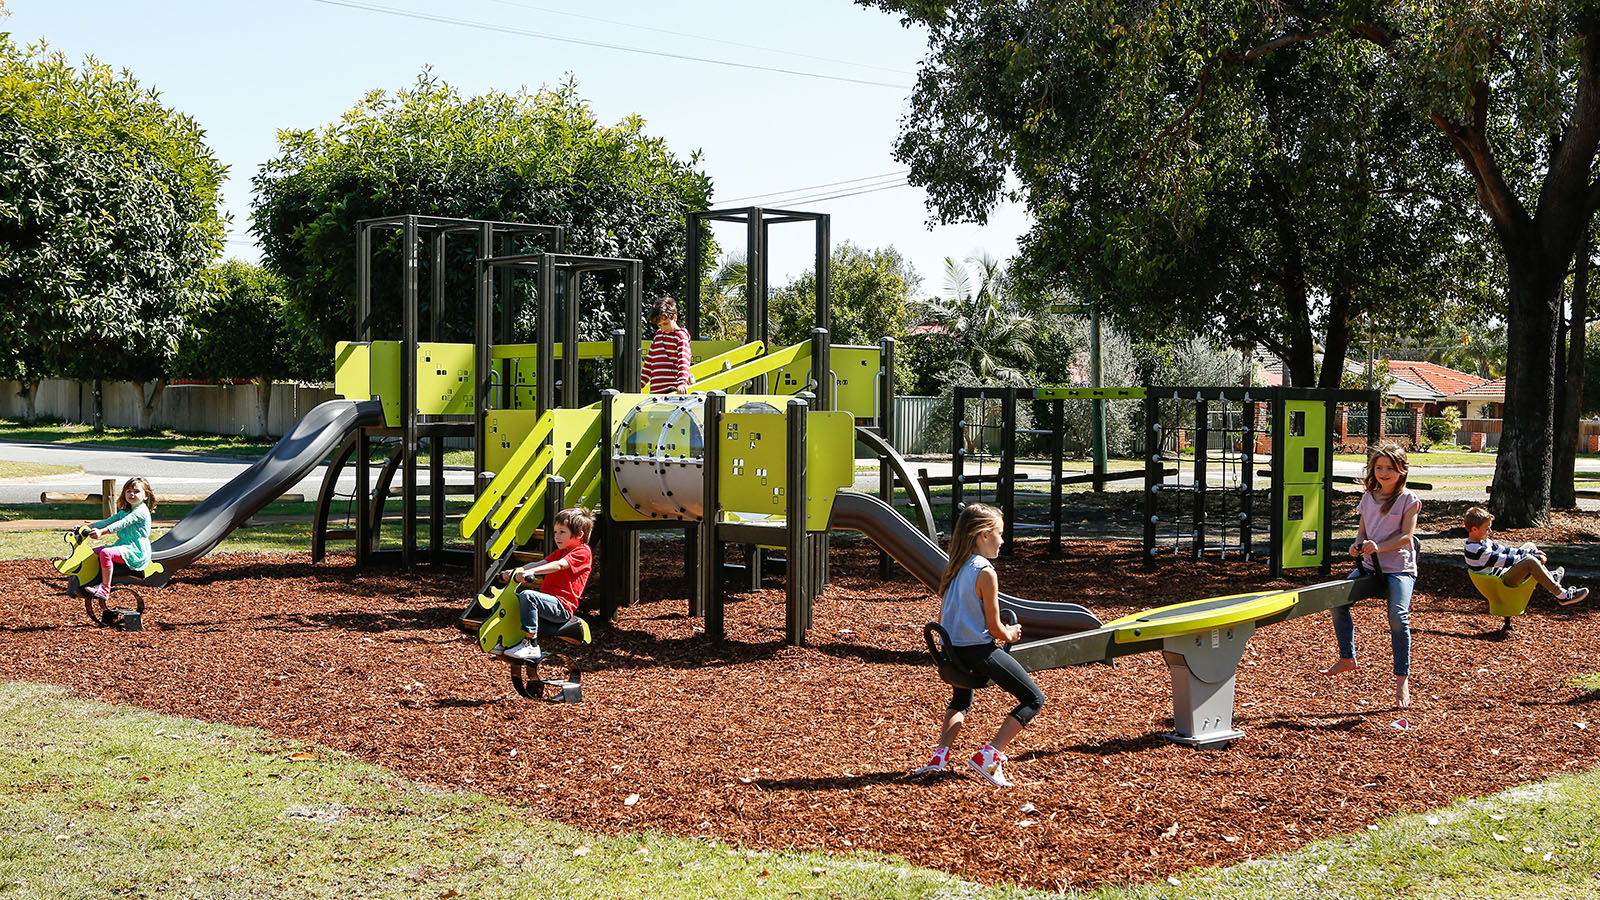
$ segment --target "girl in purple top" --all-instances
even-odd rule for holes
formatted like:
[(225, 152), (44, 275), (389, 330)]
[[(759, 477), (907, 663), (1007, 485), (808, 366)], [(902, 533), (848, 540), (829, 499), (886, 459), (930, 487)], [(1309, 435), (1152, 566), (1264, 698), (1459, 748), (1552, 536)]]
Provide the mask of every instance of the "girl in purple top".
[[(1414, 533), (1421, 500), (1405, 487), (1408, 469), (1407, 452), (1396, 443), (1383, 443), (1371, 452), (1365, 481), (1366, 489), (1358, 502), (1359, 528), (1349, 553), (1359, 561), (1350, 578), (1358, 578), (1380, 570), (1387, 586), (1389, 624), (1396, 684), (1395, 701), (1397, 708), (1410, 706), (1409, 675), (1410, 632), (1409, 613), (1417, 572)], [(1338, 606), (1332, 611), (1339, 652), (1339, 660), (1322, 673), (1334, 676), (1356, 668), (1353, 621), (1348, 606)]]

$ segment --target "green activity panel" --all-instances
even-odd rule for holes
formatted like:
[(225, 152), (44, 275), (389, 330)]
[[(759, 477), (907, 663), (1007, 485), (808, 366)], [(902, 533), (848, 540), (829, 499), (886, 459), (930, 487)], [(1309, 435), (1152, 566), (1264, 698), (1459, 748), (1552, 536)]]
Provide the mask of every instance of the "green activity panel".
[(1327, 552), (1327, 541), (1324, 533), (1325, 473), (1330, 463), (1324, 451), (1328, 433), (1327, 406), (1322, 400), (1287, 400), (1284, 404), (1282, 435), (1277, 436), (1279, 448), (1284, 456), (1283, 495), (1280, 499), (1282, 523), (1280, 552), (1284, 568), (1301, 568), (1321, 565)]
[(487, 410), (485, 418), (486, 443), (485, 448), (485, 470), (498, 474), (505, 470), (514, 453), (533, 430), (540, 417), (536, 411), (529, 409)]
[(474, 410), (473, 382), (475, 370), (475, 348), (472, 344), (422, 342), (417, 344), (416, 354), (417, 392), (417, 413), (421, 415), (471, 415)]
[(1291, 608), (1298, 602), (1298, 593), (1291, 591), (1263, 591), (1196, 600), (1144, 611), (1106, 623), (1104, 627), (1112, 630), (1115, 643), (1127, 643), (1186, 635), (1228, 628), (1245, 623), (1251, 623)]
[(787, 508), (786, 491), (787, 462), (785, 417), (774, 409), (770, 412), (724, 412), (718, 435), (719, 494), (718, 503), (724, 513), (741, 516), (784, 516)]
[(854, 483), (854, 465), (855, 415), (849, 411), (807, 411), (806, 436), (807, 531), (827, 531), (836, 493)]
[(366, 342), (339, 341), (335, 345), (335, 391), (342, 398), (356, 400), (371, 399), (370, 344)]
[(373, 341), (370, 345), (370, 396), (380, 399), (386, 426), (398, 427), (402, 424), (401, 409), (401, 341)]
[(835, 347), (830, 350), (830, 364), (832, 368), (832, 409), (849, 411), (855, 418), (876, 418), (878, 414), (879, 391), (878, 387), (881, 374), (881, 349), (874, 347)]

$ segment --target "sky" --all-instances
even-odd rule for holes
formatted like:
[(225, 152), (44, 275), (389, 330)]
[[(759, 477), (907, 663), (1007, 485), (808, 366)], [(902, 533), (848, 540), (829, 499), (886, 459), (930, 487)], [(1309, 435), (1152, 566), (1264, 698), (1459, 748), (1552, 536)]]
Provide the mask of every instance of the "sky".
[[(1000, 206), (986, 223), (931, 227), (923, 190), (905, 184), (906, 167), (892, 159), (892, 148), (926, 44), (924, 31), (904, 28), (896, 18), (843, 0), (588, 0), (455, 0), (448, 4), (418, 0), (150, 0), (142, 4), (96, 0), (5, 0), (11, 15), (0, 22), (19, 45), (43, 39), (75, 63), (91, 55), (160, 91), (166, 104), (197, 119), (229, 174), (223, 189), (224, 212), (232, 218), (225, 255), (256, 262), (260, 253), (249, 231), (251, 177), (278, 152), (277, 129), (318, 128), (333, 122), (371, 89), (399, 90), (412, 84), (424, 67), (467, 94), (558, 85), (570, 74), (601, 122), (610, 124), (636, 113), (681, 158), (698, 150), (714, 185), (716, 208), (756, 205), (830, 213), (832, 238), (870, 249), (894, 246), (923, 276), (922, 295), (937, 292), (944, 283), (944, 258), (962, 259), (983, 252), (1007, 260), (1030, 219), (1015, 203)], [(801, 223), (772, 229), (772, 286), (779, 287), (812, 265), (811, 230)], [(719, 225), (722, 245), (742, 245), (741, 225)]]

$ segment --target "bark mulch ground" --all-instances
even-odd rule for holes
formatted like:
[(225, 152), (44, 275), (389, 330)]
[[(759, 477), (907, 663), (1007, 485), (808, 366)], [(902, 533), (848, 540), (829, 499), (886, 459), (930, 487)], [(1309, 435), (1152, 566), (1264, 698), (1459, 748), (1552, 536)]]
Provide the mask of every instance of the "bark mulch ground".
[[(92, 626), (43, 561), (0, 562), (0, 585), (13, 601), (0, 619), (0, 677), (55, 683), (88, 697), (316, 741), (429, 783), (487, 792), (525, 803), (533, 815), (606, 831), (652, 829), (757, 847), (884, 851), (985, 882), (1018, 882), (1048, 888), (1155, 879), (1198, 865), (1232, 863), (1360, 829), (1377, 819), (1600, 763), (1598, 695), (1573, 683), (1597, 668), (1595, 604), (1559, 609), (1543, 595), (1505, 641), (1459, 567), (1425, 566), (1414, 604), (1414, 694), (1409, 730), (1396, 730), (1383, 604), (1367, 600), (1355, 610), (1363, 667), (1335, 680), (1316, 673), (1335, 656), (1326, 614), (1265, 628), (1252, 639), (1239, 673), (1236, 722), (1247, 734), (1226, 750), (1194, 751), (1160, 738), (1171, 725), (1171, 683), (1157, 653), (1036, 676), (1052, 702), (1013, 746), (1012, 789), (996, 790), (966, 770), (916, 779), (949, 693), (925, 662), (920, 630), (938, 604), (910, 578), (878, 583), (875, 552), (862, 542), (836, 542), (833, 583), (819, 601), (809, 647), (784, 646), (781, 587), (740, 595), (728, 610), (729, 641), (709, 646), (685, 610), (680, 547), (649, 543), (642, 605), (626, 610), (581, 654), (584, 702), (567, 706), (532, 703), (511, 693), (506, 667), (487, 658), (453, 626), (468, 588), (461, 572), (354, 571), (348, 557), (313, 566), (307, 556), (217, 555), (185, 571), (173, 588), (147, 591), (146, 631), (126, 634)], [(1079, 601), (1108, 618), (1142, 608), (1254, 588), (1266, 580), (1262, 563), (1162, 561), (1148, 568), (1132, 543), (1073, 544), (1061, 561), (1027, 545), (1000, 566), (1002, 589), (1024, 596)], [(1011, 704), (993, 689), (980, 694), (955, 760), (987, 740)], [(1279, 584), (1322, 581), (1312, 573)]]

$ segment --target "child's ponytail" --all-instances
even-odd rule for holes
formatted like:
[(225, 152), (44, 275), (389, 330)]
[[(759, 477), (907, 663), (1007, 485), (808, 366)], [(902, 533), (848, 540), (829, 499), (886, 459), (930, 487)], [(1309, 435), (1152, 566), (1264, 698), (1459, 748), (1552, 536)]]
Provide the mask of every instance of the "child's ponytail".
[(990, 531), (1000, 531), (1004, 524), (1003, 514), (995, 507), (979, 503), (973, 503), (964, 507), (958, 516), (950, 540), (948, 562), (937, 593), (944, 595), (962, 567), (975, 551), (977, 535)]

